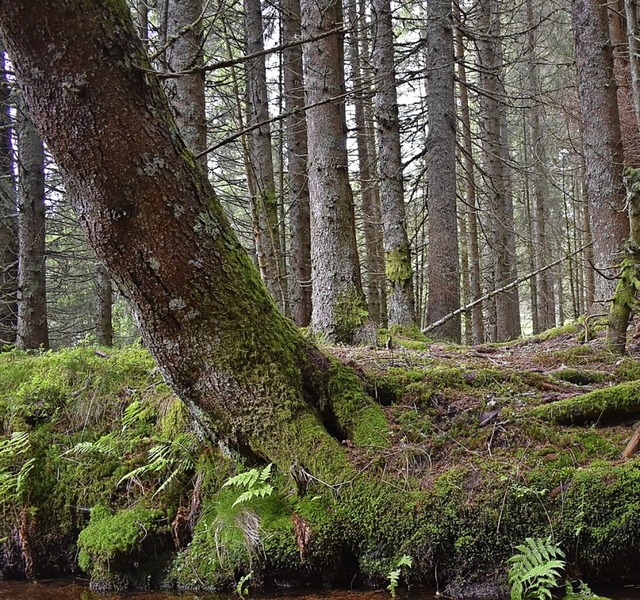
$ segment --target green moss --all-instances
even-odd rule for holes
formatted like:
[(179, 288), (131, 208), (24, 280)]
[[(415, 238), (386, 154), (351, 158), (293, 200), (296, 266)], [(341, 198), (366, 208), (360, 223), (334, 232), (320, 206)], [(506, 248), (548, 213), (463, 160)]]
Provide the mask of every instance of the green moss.
[(606, 383), (611, 381), (612, 377), (609, 373), (585, 369), (566, 368), (553, 372), (553, 378), (579, 385), (586, 385), (600, 383)]
[(363, 294), (354, 289), (344, 293), (339, 296), (335, 305), (333, 318), (334, 322), (334, 326), (333, 337), (335, 342), (353, 343), (358, 330), (364, 326), (368, 319), (368, 312)]
[(597, 390), (580, 396), (561, 400), (533, 408), (528, 411), (528, 415), (548, 420), (557, 423), (605, 422), (610, 420), (640, 413), (640, 382), (629, 382)]
[(385, 253), (386, 269), (386, 276), (387, 280), (396, 285), (402, 286), (411, 278), (413, 273), (411, 263), (411, 255), (409, 245), (395, 248)]

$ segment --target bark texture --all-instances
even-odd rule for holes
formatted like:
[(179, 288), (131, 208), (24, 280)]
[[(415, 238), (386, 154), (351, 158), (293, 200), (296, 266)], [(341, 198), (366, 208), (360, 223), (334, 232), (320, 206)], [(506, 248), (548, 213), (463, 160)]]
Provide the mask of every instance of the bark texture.
[[(133, 65), (149, 64), (124, 0), (105, 3), (98, 0), (44, 0), (35, 7), (26, 1), (0, 5), (0, 30), (5, 39), (32, 114), (62, 172), (69, 195), (99, 259), (104, 262), (135, 313), (144, 340), (167, 379), (209, 433), (251, 457), (266, 457), (294, 475), (304, 469), (331, 483), (354, 474), (337, 439), (351, 435), (356, 443), (382, 443), (387, 426), (383, 413), (361, 394), (342, 396), (329, 386), (331, 374), (342, 371), (301, 338), (294, 326), (279, 313), (249, 257), (233, 233), (213, 191), (181, 139), (160, 86)], [(330, 436), (320, 418), (333, 424)], [(369, 423), (367, 431), (358, 429), (358, 423)]]
[(32, 122), (25, 104), (20, 101), (18, 109), (18, 173), (19, 183), (18, 190), (19, 212), (18, 239), (18, 305), (16, 346), (20, 349), (49, 348), (46, 299), (45, 240), (45, 160), (43, 143)]
[[(289, 115), (286, 120), (287, 176), (290, 210), (289, 214), (291, 233), (289, 265), (292, 278), (290, 289), (291, 317), (297, 325), (305, 327), (310, 325), (312, 310), (311, 248), (309, 193), (307, 174), (307, 137), (306, 114), (302, 109), (304, 105), (304, 96), (302, 50), (300, 46), (292, 46), (283, 50), (283, 61), (285, 101), (285, 110)], [(300, 0), (282, 0), (283, 41), (285, 44), (299, 37), (301, 32)]]
[[(306, 103), (313, 106), (307, 111), (309, 166), (308, 170), (311, 213), (313, 300), (312, 328), (336, 341), (352, 342), (367, 318), (356, 246), (353, 197), (349, 181), (344, 106), (343, 40), (341, 36), (337, 34), (305, 44), (303, 49)], [(336, 28), (342, 21), (341, 4), (336, 0), (301, 0), (302, 37), (317, 37)], [(339, 98), (328, 103), (329, 98)]]
[(106, 346), (113, 346), (113, 321), (112, 316), (113, 294), (111, 278), (107, 270), (100, 262), (97, 267), (96, 278), (96, 317), (95, 321), (96, 335), (96, 340), (99, 345)]
[[(617, 266), (622, 248), (629, 231), (622, 177), (623, 163), (623, 151), (618, 112), (613, 70), (613, 54), (608, 33), (606, 5), (597, 0), (573, 0), (573, 15), (579, 92), (583, 126), (583, 150), (585, 162), (585, 184), (588, 202), (595, 268), (595, 301), (601, 306), (613, 296)], [(601, 312), (601, 308), (595, 307), (595, 312)]]
[(405, 216), (403, 174), (397, 100), (393, 26), (390, 0), (372, 0), (374, 35), (373, 61), (376, 85), (376, 113), (378, 129), (378, 157), (380, 184), (380, 194), (388, 291), (387, 300), (388, 320), (390, 325), (410, 326), (415, 324), (415, 316), (412, 263)]
[(12, 125), (10, 112), (11, 96), (11, 89), (6, 77), (4, 48), (0, 45), (0, 131), (0, 346), (14, 343), (16, 336), (17, 314), (17, 270), (18, 260), (17, 253), (18, 227), (17, 204), (13, 166), (13, 150), (11, 138)]
[[(280, 309), (284, 311), (286, 304), (286, 290), (279, 231), (278, 204), (275, 184), (270, 126), (266, 124), (269, 119), (265, 58), (263, 55), (248, 61), (246, 66), (248, 126), (255, 126), (261, 123), (265, 124), (252, 130), (248, 139), (248, 160), (249, 176), (252, 181), (252, 209), (254, 224), (254, 234), (258, 260), (262, 277)], [(246, 39), (246, 51), (250, 55), (264, 51), (262, 13), (260, 0), (244, 0)]]
[[(427, 9), (427, 52), (429, 132), (427, 140), (428, 150), (427, 158), (429, 225), (429, 258), (427, 324), (431, 324), (460, 307), (460, 278), (456, 197), (456, 117), (454, 91), (454, 55), (452, 9), (451, 0), (430, 0)], [(457, 316), (435, 330), (434, 334), (459, 343), (461, 339), (461, 317)]]
[[(166, 53), (167, 64), (170, 71), (181, 73), (203, 65), (202, 5), (202, 0), (166, 0), (166, 33), (168, 40), (173, 40)], [(188, 148), (195, 154), (201, 153), (206, 147), (205, 79), (204, 72), (178, 75), (173, 81), (170, 92), (171, 102), (180, 132)], [(198, 160), (206, 169), (206, 155)]]

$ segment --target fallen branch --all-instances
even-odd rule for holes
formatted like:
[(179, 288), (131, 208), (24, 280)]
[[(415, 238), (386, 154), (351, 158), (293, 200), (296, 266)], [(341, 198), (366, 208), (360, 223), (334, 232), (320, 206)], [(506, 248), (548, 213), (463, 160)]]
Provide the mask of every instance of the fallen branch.
[(421, 333), (427, 333), (433, 331), (453, 318), (461, 314), (466, 312), (485, 301), (497, 295), (513, 288), (539, 274), (553, 267), (578, 254), (591, 245), (591, 243), (583, 246), (572, 253), (565, 256), (526, 275), (522, 276), (510, 283), (496, 290), (490, 292), (468, 304), (459, 308), (424, 328)]

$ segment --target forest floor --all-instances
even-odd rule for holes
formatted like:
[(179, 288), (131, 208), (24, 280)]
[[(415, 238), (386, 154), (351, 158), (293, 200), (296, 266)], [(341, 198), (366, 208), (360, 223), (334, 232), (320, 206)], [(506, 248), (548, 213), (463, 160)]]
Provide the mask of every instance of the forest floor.
[[(264, 498), (252, 493), (247, 502), (237, 503), (242, 488), (227, 485), (231, 476), (256, 466), (243, 464), (199, 436), (184, 405), (167, 389), (147, 352), (138, 345), (110, 351), (81, 348), (44, 353), (0, 352), (0, 505), (0, 576), (7, 577), (59, 575), (84, 571), (98, 587), (174, 586), (180, 589), (232, 589), (245, 580), (258, 587), (318, 585), (385, 587), (401, 556), (411, 556), (414, 567), (402, 569), (401, 581), (414, 585), (435, 585), (453, 597), (493, 596), (505, 588), (508, 559), (526, 538), (549, 539), (567, 555), (566, 576), (596, 581), (640, 576), (640, 459), (621, 457), (640, 420), (640, 344), (631, 338), (625, 358), (607, 351), (601, 330), (588, 343), (580, 342), (583, 326), (571, 325), (510, 343), (466, 347), (394, 335), (392, 347), (331, 347), (324, 350), (357, 372), (372, 399), (381, 404), (390, 424), (388, 444), (356, 447), (349, 439), (342, 441), (362, 479), (335, 488), (309, 481), (307, 490), (294, 487), (290, 474), (274, 469), (268, 476), (272, 489)], [(257, 484), (259, 470), (248, 489)]]

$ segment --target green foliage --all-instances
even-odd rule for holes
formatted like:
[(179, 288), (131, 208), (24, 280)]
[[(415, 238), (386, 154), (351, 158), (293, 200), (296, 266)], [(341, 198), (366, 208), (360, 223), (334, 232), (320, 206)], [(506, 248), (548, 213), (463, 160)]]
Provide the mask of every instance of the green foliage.
[(403, 555), (396, 561), (395, 566), (388, 574), (387, 577), (389, 584), (387, 588), (394, 600), (397, 596), (397, 588), (398, 588), (403, 568), (411, 568), (413, 564), (412, 558), (408, 555)]
[(22, 501), (28, 492), (28, 482), (29, 476), (35, 464), (35, 457), (25, 458), (31, 450), (31, 444), (28, 432), (14, 432), (11, 436), (0, 441), (0, 503), (6, 505)]
[(236, 583), (235, 591), (239, 598), (243, 599), (248, 598), (249, 594), (249, 583), (253, 576), (253, 572), (249, 572), (240, 578), (237, 584)]
[(224, 483), (223, 487), (227, 487), (246, 488), (235, 500), (232, 506), (234, 507), (239, 504), (245, 503), (255, 498), (262, 498), (269, 496), (273, 493), (273, 486), (268, 481), (270, 477), (273, 464), (271, 463), (261, 470), (256, 468), (239, 474), (229, 479)]
[(518, 553), (507, 560), (511, 565), (508, 576), (511, 587), (511, 600), (531, 599), (536, 600), (552, 600), (552, 589), (558, 586), (561, 579), (561, 571), (565, 568), (564, 553), (550, 538), (533, 538), (527, 537), (524, 544), (516, 546)]

